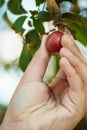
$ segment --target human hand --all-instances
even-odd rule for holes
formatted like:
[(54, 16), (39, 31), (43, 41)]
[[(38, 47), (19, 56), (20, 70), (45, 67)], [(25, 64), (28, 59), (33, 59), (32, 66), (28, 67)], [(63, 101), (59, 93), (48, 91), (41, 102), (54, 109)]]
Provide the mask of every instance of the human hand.
[(86, 110), (87, 108), (87, 59), (85, 60), (80, 51), (78, 47), (77, 49), (77, 47), (74, 43), (74, 39), (69, 35), (65, 34), (62, 38), (62, 44), (63, 48), (61, 49), (60, 56), (63, 57), (67, 58), (67, 59), (70, 63), (75, 69), (75, 70), (79, 75), (80, 76), (82, 81), (84, 85), (86, 97)]
[[(53, 130), (72, 130), (84, 116), (86, 109), (86, 105), (85, 107), (86, 102), (85, 89), (84, 82), (82, 81), (82, 77), (78, 72), (76, 67), (73, 67), (73, 62), (77, 62), (75, 61), (71, 62), (70, 55), (70, 53), (68, 57), (66, 51), (67, 50), (73, 51), (73, 47), (69, 48), (69, 46), (71, 46), (69, 39), (67, 40), (67, 44), (63, 36), (62, 42), (64, 47), (63, 48), (60, 53), (61, 57), (60, 62), (60, 69), (58, 73), (55, 78), (50, 85), (50, 86), (44, 83), (43, 81), (43, 77), (45, 73), (50, 57), (50, 55), (46, 49), (45, 44), (45, 43), (47, 36), (44, 36), (43, 40), (42, 41), (40, 49), (37, 51), (27, 69), (15, 92), (11, 101), (8, 107), (5, 117), (1, 126), (1, 130)], [(72, 57), (74, 57), (80, 59), (73, 52)], [(66, 35), (65, 38), (67, 37)]]

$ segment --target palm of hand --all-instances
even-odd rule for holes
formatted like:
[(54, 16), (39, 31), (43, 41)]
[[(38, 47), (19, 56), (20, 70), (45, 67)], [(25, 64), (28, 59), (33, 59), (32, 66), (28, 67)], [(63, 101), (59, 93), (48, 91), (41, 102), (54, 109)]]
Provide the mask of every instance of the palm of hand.
[[(38, 129), (47, 130), (68, 130), (69, 128), (69, 123), (71, 129), (71, 123), (72, 125), (72, 129), (75, 127), (76, 121), (72, 120), (72, 117), (77, 114), (77, 110), (76, 109), (78, 105), (77, 102), (73, 102), (75, 101), (73, 97), (73, 92), (70, 92), (70, 87), (66, 79), (62, 73), (61, 72), (58, 74), (59, 80), (57, 78), (57, 82), (53, 83), (53, 87), (52, 90), (49, 86), (42, 82), (33, 81), (28, 83), (24, 82), (24, 84), (21, 88), (20, 90), (20, 86), (17, 90), (17, 91), (10, 104), (10, 111), (8, 108), (8, 112), (10, 112), (11, 118), (17, 122), (21, 128), (22, 130), (22, 124), (20, 125), (21, 121), (23, 123), (27, 122), (27, 128), (25, 127), (24, 129), (31, 129), (40, 130)], [(32, 124), (34, 124), (33, 127), (32, 129)], [(26, 97), (25, 95), (26, 92)], [(58, 122), (58, 126), (57, 124)], [(68, 129), (67, 127), (68, 125)]]

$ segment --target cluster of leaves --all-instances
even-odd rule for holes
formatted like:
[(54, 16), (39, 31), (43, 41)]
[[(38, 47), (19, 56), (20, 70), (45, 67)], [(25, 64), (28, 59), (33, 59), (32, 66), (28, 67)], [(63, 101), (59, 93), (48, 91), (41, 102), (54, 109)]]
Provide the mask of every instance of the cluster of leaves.
[[(43, 22), (46, 21), (50, 21), (50, 15), (47, 11), (41, 10), (37, 9), (39, 10), (33, 10), (35, 11), (29, 10), (29, 12), (28, 12), (23, 8), (22, 1), (24, 0), (9, 0), (7, 4), (7, 9), (13, 14), (18, 16), (19, 14), (19, 16), (14, 23), (11, 23), (11, 22), (8, 17), (5, 11), (4, 17), (5, 19), (12, 28), (13, 30), (14, 28), (15, 32), (20, 34), (23, 38), (23, 48), (19, 61), (19, 65), (22, 70), (25, 71), (26, 68), (35, 52), (39, 47), (41, 42), (41, 37), (44, 33), (45, 35), (45, 29), (43, 25)], [(34, 27), (31, 31), (27, 32), (27, 33), (24, 37), (23, 35), (26, 30), (23, 27), (23, 25), (28, 16), (27, 17), (28, 13), (30, 13), (31, 14), (30, 19), (27, 24), (29, 25), (27, 26)], [(45, 0), (35, 0), (36, 4), (36, 6), (40, 6), (38, 5), (45, 3)], [(2, 6), (4, 4), (4, 0), (1, 0), (0, 2), (0, 6)], [(32, 19), (32, 24), (31, 22)]]
[[(84, 44), (82, 45), (87, 45), (87, 19), (79, 15), (81, 11), (79, 6), (78, 4), (78, 0), (33, 0), (36, 4), (36, 8), (37, 7), (39, 8), (36, 10), (29, 10), (29, 12), (24, 9), (22, 4), (23, 0), (9, 0), (7, 4), (7, 9), (11, 11), (10, 12), (18, 16), (19, 14), (19, 16), (14, 23), (11, 23), (9, 20), (7, 14), (6, 16), (6, 11), (4, 17), (12, 28), (23, 37), (25, 30), (23, 27), (23, 25), (27, 17), (27, 14), (30, 13), (31, 14), (30, 18), (31, 20), (28, 21), (28, 26), (33, 27), (33, 29), (26, 34), (23, 41), (23, 49), (20, 57), (19, 64), (22, 70), (25, 71), (26, 68), (32, 57), (37, 49), (39, 48), (41, 40), (41, 36), (46, 33), (45, 30), (43, 23), (45, 22), (49, 22), (51, 20), (55, 21), (53, 22), (54, 26), (58, 26), (59, 29), (63, 31), (65, 31), (66, 27), (72, 34), (72, 35), (82, 43)], [(63, 3), (64, 2), (70, 2), (72, 6), (71, 10), (68, 12), (62, 13), (61, 10), (61, 3)], [(2, 6), (4, 4), (5, 0), (0, 0), (0, 6)], [(39, 7), (42, 6), (42, 8)], [(52, 2), (54, 1), (54, 3)], [(46, 4), (47, 3), (49, 4)], [(31, 21), (32, 20), (32, 23)]]

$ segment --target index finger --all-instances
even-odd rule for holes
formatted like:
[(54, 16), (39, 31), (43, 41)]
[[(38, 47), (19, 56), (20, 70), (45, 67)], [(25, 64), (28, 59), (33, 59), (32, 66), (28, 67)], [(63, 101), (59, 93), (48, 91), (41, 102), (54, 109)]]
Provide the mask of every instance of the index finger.
[(77, 46), (76, 45), (72, 36), (68, 34), (64, 34), (61, 39), (61, 43), (64, 47), (68, 49), (79, 58), (84, 62), (85, 62), (85, 60), (81, 53), (81, 52)]

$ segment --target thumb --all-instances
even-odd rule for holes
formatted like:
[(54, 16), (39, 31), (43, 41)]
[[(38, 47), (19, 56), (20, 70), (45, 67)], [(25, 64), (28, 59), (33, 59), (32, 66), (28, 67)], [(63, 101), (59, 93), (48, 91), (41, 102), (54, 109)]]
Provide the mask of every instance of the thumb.
[(41, 46), (40, 47), (33, 57), (29, 65), (26, 70), (25, 74), (24, 75), (24, 79), (28, 79), (28, 81), (35, 80), (37, 80), (42, 81), (43, 79), (43, 77), (45, 73), (47, 67), (50, 57), (50, 55), (46, 48), (45, 44), (47, 37), (47, 35), (44, 35), (42, 39)]

